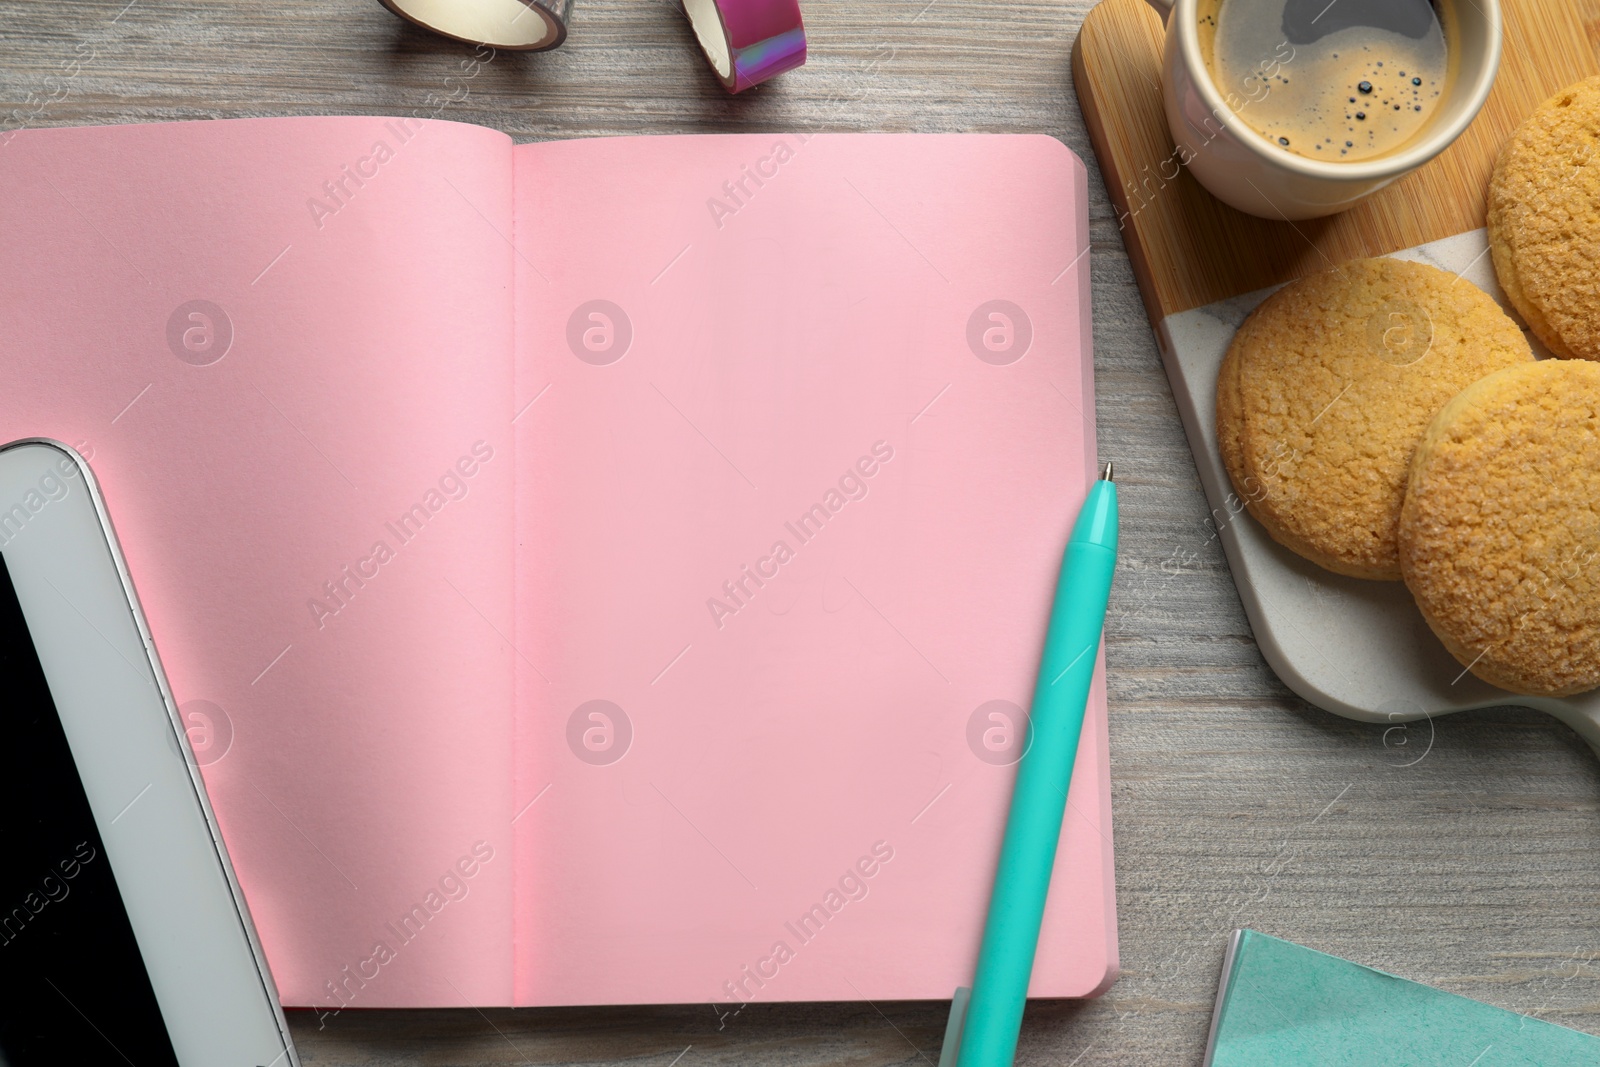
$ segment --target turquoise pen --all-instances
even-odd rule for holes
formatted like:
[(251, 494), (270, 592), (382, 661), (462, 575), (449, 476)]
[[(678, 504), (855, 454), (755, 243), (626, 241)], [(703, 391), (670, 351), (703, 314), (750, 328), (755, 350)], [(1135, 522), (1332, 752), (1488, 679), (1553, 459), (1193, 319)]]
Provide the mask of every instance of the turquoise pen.
[(939, 1067), (1009, 1067), (1013, 1062), (1092, 677), (1102, 633), (1115, 564), (1118, 535), (1117, 495), (1110, 462), (1090, 489), (1065, 548), (1030, 714), (1031, 741), (1020, 760), (972, 988), (956, 990)]

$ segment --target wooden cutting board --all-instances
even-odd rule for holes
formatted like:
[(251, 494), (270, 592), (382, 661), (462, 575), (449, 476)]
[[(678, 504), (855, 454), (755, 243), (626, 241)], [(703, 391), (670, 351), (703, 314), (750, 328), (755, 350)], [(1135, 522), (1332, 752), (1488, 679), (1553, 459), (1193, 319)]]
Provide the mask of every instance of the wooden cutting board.
[(1294, 223), (1256, 219), (1220, 204), (1176, 164), (1159, 94), (1163, 25), (1143, 0), (1103, 0), (1086, 18), (1075, 48), (1074, 70), (1078, 93), (1209, 503), (1214, 530), (1232, 569), (1244, 609), (1265, 660), (1289, 687), (1315, 706), (1363, 721), (1392, 725), (1454, 711), (1513, 703), (1544, 710), (1573, 726), (1600, 754), (1600, 690), (1566, 699), (1518, 697), (1469, 676), (1431, 632), (1402, 583), (1362, 581), (1327, 572), (1276, 543), (1259, 524), (1244, 519), (1218, 448), (1215, 423), (1217, 372), (1234, 331), (1261, 298), (1260, 290), (1355, 257), (1400, 253), (1456, 273), (1494, 295), (1498, 293), (1483, 228), (1487, 185), (1499, 148), (1529, 111), (1564, 86), (1600, 71), (1594, 36), (1600, 32), (1600, 0), (1506, 0), (1503, 58), (1492, 95), (1471, 127), (1442, 156), (1348, 212), (1330, 218)]
[(1174, 147), (1164, 117), (1160, 91), (1163, 24), (1145, 0), (1103, 0), (1086, 17), (1074, 47), (1073, 70), (1079, 100), (1151, 321), (1289, 280), (1348, 259), (1387, 253), (1483, 227), (1487, 184), (1499, 146), (1535, 106), (1567, 84), (1600, 72), (1600, 0), (1503, 0), (1505, 26), (1503, 55), (1494, 90), (1476, 120), (1451, 147), (1430, 163), (1351, 210), (1329, 218), (1292, 223), (1254, 219), (1219, 202), (1173, 161)]

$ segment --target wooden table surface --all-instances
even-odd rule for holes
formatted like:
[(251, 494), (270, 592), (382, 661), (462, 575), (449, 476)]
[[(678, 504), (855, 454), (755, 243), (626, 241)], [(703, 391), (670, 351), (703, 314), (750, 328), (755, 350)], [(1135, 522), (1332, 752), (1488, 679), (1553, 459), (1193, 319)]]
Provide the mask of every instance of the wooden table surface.
[[(1269, 671), (1255, 646), (1217, 541), (1072, 89), (1069, 53), (1089, 0), (979, 4), (966, 0), (806, 0), (811, 62), (765, 88), (730, 99), (711, 78), (672, 0), (580, 0), (567, 46), (544, 55), (502, 54), (463, 84), (457, 65), (471, 50), (411, 29), (370, 0), (61, 0), (0, 0), (0, 127), (297, 114), (412, 114), (455, 96), (442, 116), (499, 128), (523, 140), (603, 134), (760, 130), (1030, 131), (1056, 135), (1089, 162), (1100, 454), (1116, 460), (1124, 510), (1124, 548), (1107, 632), (1122, 979), (1097, 1002), (1039, 1002), (1029, 1007), (1017, 1062), (1081, 1067), (1199, 1063), (1226, 937), (1243, 924), (1521, 1012), (1600, 1034), (1600, 762), (1571, 732), (1534, 712), (1500, 709), (1385, 730), (1339, 719), (1300, 702)], [(720, 1030), (710, 1007), (344, 1013), (322, 1030), (310, 1013), (290, 1020), (306, 1064), (500, 1064), (783, 1065), (935, 1063), (948, 1005), (941, 1003), (756, 1005)], [(74, 57), (83, 68), (63, 86), (55, 75)]]

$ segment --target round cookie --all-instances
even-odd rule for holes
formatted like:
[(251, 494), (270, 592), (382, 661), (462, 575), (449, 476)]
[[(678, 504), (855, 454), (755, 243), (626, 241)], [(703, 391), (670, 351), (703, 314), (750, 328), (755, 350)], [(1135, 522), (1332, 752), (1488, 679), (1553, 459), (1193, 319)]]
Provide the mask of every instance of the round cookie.
[(1404, 579), (1434, 632), (1461, 663), (1489, 683), (1525, 695), (1566, 696), (1600, 686), (1600, 427), (1600, 365), (1579, 361), (1548, 360), (1506, 369), (1473, 384), (1446, 405), (1429, 426), (1413, 460), (1398, 534)]
[(1465, 386), (1494, 371), (1534, 358), (1520, 329), (1487, 294), (1454, 275), (1424, 264), (1380, 257), (1354, 261), (1288, 285), (1262, 303), (1236, 333), (1219, 373), (1217, 411), (1219, 446), (1238, 497), (1275, 540), (1329, 570), (1365, 579), (1401, 579), (1396, 536), (1406, 477), (1416, 444), (1435, 413)]
[(1558, 357), (1600, 359), (1600, 180), (1600, 77), (1593, 77), (1563, 89), (1536, 109), (1502, 148), (1491, 180), (1488, 202), (1488, 226), (1493, 263), (1502, 289), (1537, 337)]

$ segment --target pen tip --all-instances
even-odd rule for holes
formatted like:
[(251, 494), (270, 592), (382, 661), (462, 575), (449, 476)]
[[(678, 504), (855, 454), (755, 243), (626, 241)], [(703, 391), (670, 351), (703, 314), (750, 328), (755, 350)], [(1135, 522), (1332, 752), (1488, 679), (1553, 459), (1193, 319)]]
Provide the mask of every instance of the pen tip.
[(1100, 480), (1107, 481), (1114, 481), (1113, 472), (1113, 462), (1107, 461), (1104, 465), (1103, 469), (1101, 473)]

